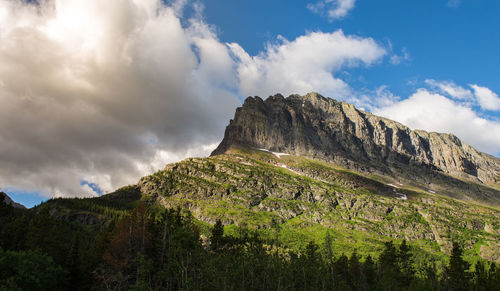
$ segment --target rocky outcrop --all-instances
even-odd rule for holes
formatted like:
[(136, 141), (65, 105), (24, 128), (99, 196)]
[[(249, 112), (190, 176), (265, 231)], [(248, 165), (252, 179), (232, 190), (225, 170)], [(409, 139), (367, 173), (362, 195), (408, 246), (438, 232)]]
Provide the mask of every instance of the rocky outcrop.
[(15, 208), (26, 209), (26, 207), (24, 205), (14, 202), (6, 193), (2, 192), (0, 192), (0, 198), (5, 204), (10, 205)]
[[(439, 173), (489, 186), (496, 187), (500, 184), (500, 159), (478, 151), (452, 134), (446, 134), (413, 130), (397, 122), (356, 109), (353, 105), (327, 98), (315, 93), (310, 93), (304, 96), (292, 95), (286, 98), (279, 94), (270, 97), (265, 101), (258, 97), (248, 97), (241, 108), (237, 108), (235, 116), (226, 129), (224, 139), (212, 155), (223, 154), (232, 147), (242, 147), (264, 148), (274, 151), (315, 158), (337, 163), (350, 168), (363, 171), (378, 171), (396, 176), (401, 175), (411, 179), (419, 179), (429, 184), (436, 183), (431, 178)], [(498, 192), (490, 192), (486, 196), (498, 196)], [(452, 184), (461, 183), (456, 181), (447, 181)]]

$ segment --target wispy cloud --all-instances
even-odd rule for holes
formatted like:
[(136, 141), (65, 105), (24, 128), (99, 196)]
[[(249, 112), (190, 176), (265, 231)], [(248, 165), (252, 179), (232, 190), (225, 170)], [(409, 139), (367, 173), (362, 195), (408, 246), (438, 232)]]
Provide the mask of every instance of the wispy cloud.
[(483, 110), (495, 111), (500, 110), (500, 99), (498, 95), (487, 87), (483, 87), (473, 84), (469, 85), (474, 91), (474, 95), (475, 95), (480, 106)]
[(442, 94), (446, 94), (455, 99), (464, 100), (472, 100), (474, 96), (471, 90), (462, 87), (457, 85), (451, 81), (438, 81), (431, 79), (425, 79), (426, 86), (427, 85), (433, 89), (438, 90)]
[(432, 79), (428, 79), (424, 81), (429, 88), (437, 93), (443, 94), (449, 96), (465, 105), (470, 106), (477, 105), (483, 110), (492, 111), (496, 111), (500, 110), (500, 97), (489, 88), (473, 84), (468, 85), (472, 90), (460, 86), (451, 81), (437, 81)]
[(461, 0), (449, 0), (447, 3), (448, 6), (451, 7), (456, 7), (460, 6), (461, 2)]
[(411, 59), (411, 57), (409, 53), (405, 47), (403, 47), (402, 51), (401, 49), (401, 54), (392, 53), (394, 54), (392, 54), (389, 59), (390, 63), (397, 66), (404, 62), (412, 60)]
[(348, 14), (355, 6), (356, 0), (321, 0), (315, 3), (309, 3), (307, 6), (308, 9), (315, 13), (326, 16), (332, 21), (337, 19), (341, 19), (348, 15)]

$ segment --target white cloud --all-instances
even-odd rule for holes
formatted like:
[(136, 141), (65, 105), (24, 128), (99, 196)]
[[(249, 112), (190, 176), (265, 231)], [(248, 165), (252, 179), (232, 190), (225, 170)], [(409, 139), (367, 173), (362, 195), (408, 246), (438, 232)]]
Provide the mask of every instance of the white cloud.
[(472, 109), (442, 95), (428, 91), (427, 89), (420, 89), (407, 99), (398, 102), (391, 105), (374, 110), (374, 114), (384, 116), (402, 123), (413, 129), (419, 129), (447, 133), (452, 133), (473, 146), (482, 151), (493, 153), (497, 153), (500, 148), (500, 122), (485, 119), (481, 117), (475, 112)]
[(362, 110), (371, 112), (380, 108), (385, 108), (391, 106), (399, 101), (400, 97), (395, 95), (390, 91), (386, 85), (382, 85), (374, 90), (364, 90), (364, 92), (359, 92), (354, 96), (344, 99), (344, 101), (354, 104), (358, 108)]
[(482, 109), (487, 110), (495, 111), (500, 109), (500, 99), (498, 95), (487, 87), (482, 87), (477, 85), (471, 84), (470, 87), (474, 89), (474, 94), (476, 97), (479, 104)]
[(500, 109), (500, 99), (498, 95), (490, 89), (486, 87), (479, 86), (474, 84), (468, 85), (474, 90), (467, 89), (458, 85), (453, 82), (449, 81), (438, 81), (431, 79), (426, 79), (425, 82), (430, 88), (434, 90), (438, 93), (447, 95), (460, 102), (465, 106), (478, 105), (484, 110), (488, 110), (493, 111)]
[(236, 43), (228, 44), (238, 61), (238, 75), (240, 82), (239, 87), (242, 95), (252, 95), (267, 96), (279, 92), (285, 95), (294, 94), (303, 94), (313, 91), (335, 98), (344, 98), (352, 93), (350, 86), (334, 74), (345, 67), (354, 67), (362, 65), (369, 65), (381, 59), (386, 53), (385, 49), (380, 46), (371, 38), (362, 38), (354, 36), (346, 36), (342, 30), (331, 33), (311, 32), (292, 41), (281, 38), (279, 44), (269, 44), (265, 51), (256, 56), (250, 56)]
[(183, 28), (179, 17), (186, 0), (173, 1), (173, 7), (167, 6), (159, 0), (56, 0), (40, 1), (36, 4), (19, 1), (0, 0), (0, 145), (0, 186), (31, 191), (41, 191), (46, 195), (67, 196), (96, 195), (89, 185), (81, 185), (81, 180), (97, 184), (106, 192), (126, 184), (135, 183), (140, 176), (188, 155), (206, 155), (222, 136), (224, 127), (240, 101), (233, 92), (237, 91), (235, 64), (226, 45), (220, 42), (209, 26), (199, 18), (190, 19)]
[(396, 54), (392, 54), (390, 57), (390, 63), (394, 65), (398, 65), (406, 61), (412, 60), (411, 59), (411, 57), (409, 53), (406, 48), (403, 48), (400, 55)]
[(461, 0), (449, 0), (447, 3), (448, 6), (451, 7), (456, 7), (460, 6), (461, 2)]
[(450, 96), (455, 99), (464, 100), (469, 100), (473, 99), (474, 96), (470, 90), (457, 85), (453, 82), (449, 81), (438, 81), (431, 79), (426, 79), (425, 82), (427, 85), (434, 89), (437, 89), (440, 93), (449, 95)]
[(325, 15), (331, 20), (341, 19), (345, 17), (355, 6), (356, 0), (321, 0), (315, 3), (308, 3), (307, 8), (313, 12), (321, 15)]

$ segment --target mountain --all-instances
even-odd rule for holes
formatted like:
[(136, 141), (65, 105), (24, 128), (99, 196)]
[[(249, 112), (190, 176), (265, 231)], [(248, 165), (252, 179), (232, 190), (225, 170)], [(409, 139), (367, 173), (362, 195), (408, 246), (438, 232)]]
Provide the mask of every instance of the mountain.
[[(272, 96), (265, 101), (258, 97), (248, 98), (227, 127), (223, 141), (210, 157), (185, 159), (141, 179), (136, 183), (99, 197), (79, 199), (52, 199), (30, 209), (18, 209), (8, 206), (0, 207), (0, 253), (2, 268), (11, 271), (0, 274), (0, 289), (42, 290), (51, 284), (74, 290), (104, 289), (199, 290), (285, 289), (290, 290), (455, 290), (458, 283), (465, 290), (494, 290), (500, 280), (500, 239), (500, 216), (498, 182), (498, 159), (477, 151), (452, 135), (412, 131), (400, 124), (356, 109), (351, 105), (311, 93), (304, 96)], [(26, 259), (37, 264), (24, 264)]]
[(334, 250), (337, 254), (353, 252), (357, 248), (360, 254), (376, 254), (388, 239), (406, 239), (431, 256), (450, 252), (453, 240), (464, 244), (468, 256), (500, 262), (500, 228), (499, 193), (497, 189), (498, 159), (478, 151), (452, 135), (410, 130), (401, 124), (358, 110), (351, 105), (312, 93), (304, 96), (293, 95), (287, 98), (277, 94), (264, 101), (258, 97), (248, 98), (227, 127), (223, 141), (209, 158), (190, 158), (167, 166), (162, 170), (140, 179), (138, 183), (101, 197), (89, 199), (87, 203), (107, 206), (86, 206), (87, 200), (56, 199), (44, 204), (41, 208), (49, 208), (52, 215), (64, 220), (96, 225), (104, 224), (110, 215), (123, 215), (140, 201), (164, 208), (180, 208), (190, 210), (194, 218), (205, 229), (220, 219), (229, 233), (237, 234), (241, 228), (251, 228), (265, 237), (278, 237), (283, 244), (294, 249), (303, 249), (310, 240), (320, 243), (327, 232), (331, 232), (335, 240)]
[(26, 208), (24, 205), (14, 202), (6, 193), (2, 192), (0, 192), (0, 200), (2, 200), (5, 204), (10, 205), (15, 208), (26, 209)]
[(273, 151), (328, 161), (348, 168), (367, 173), (375, 173), (396, 178), (417, 184), (421, 187), (460, 199), (478, 201), (493, 205), (500, 205), (500, 159), (478, 151), (452, 134), (446, 134), (413, 130), (397, 122), (356, 109), (353, 105), (326, 98), (314, 92), (303, 96), (293, 95), (286, 98), (279, 94), (270, 97), (265, 101), (258, 97), (248, 97), (242, 107), (238, 108), (234, 118), (227, 127), (223, 140), (212, 155), (222, 154), (234, 147), (263, 148)]
[(218, 219), (235, 231), (240, 227), (251, 227), (269, 235), (274, 232), (287, 244), (300, 248), (310, 239), (319, 240), (327, 230), (333, 231), (338, 244), (336, 251), (341, 254), (356, 247), (367, 253), (374, 252), (387, 238), (408, 239), (430, 253), (449, 252), (453, 240), (463, 241), (471, 254), (500, 262), (500, 222), (498, 181), (499, 159), (480, 152), (451, 134), (429, 133), (422, 131), (413, 131), (401, 124), (357, 109), (352, 105), (311, 93), (304, 96), (295, 95), (285, 98), (280, 95), (271, 96), (265, 101), (258, 97), (248, 97), (226, 129), (224, 139), (209, 158), (188, 159), (168, 166), (163, 170), (141, 179), (137, 185), (137, 190), (146, 201), (168, 207), (188, 208), (198, 220), (212, 225)]

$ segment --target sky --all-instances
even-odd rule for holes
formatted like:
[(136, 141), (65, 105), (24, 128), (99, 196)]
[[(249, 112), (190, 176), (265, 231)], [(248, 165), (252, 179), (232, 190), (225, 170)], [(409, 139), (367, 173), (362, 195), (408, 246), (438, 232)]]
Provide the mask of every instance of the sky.
[(500, 44), (500, 2), (493, 0), (377, 0), (236, 1), (226, 0), (46, 0), (40, 1), (0, 0), (0, 187), (16, 201), (31, 207), (51, 197), (95, 197), (136, 182), (139, 178), (187, 157), (208, 155), (222, 139), (225, 126), (247, 96), (304, 94), (313, 91), (335, 99), (349, 102), (364, 110), (399, 121), (413, 129), (452, 133), (480, 150), (500, 157), (500, 56), (497, 51)]

